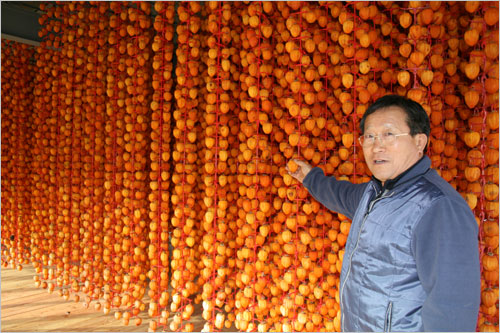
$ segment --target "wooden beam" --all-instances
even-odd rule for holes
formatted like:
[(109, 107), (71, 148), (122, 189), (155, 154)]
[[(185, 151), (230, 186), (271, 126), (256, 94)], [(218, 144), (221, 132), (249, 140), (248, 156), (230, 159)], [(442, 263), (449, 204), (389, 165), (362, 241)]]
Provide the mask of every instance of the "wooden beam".
[(11, 35), (3, 33), (1, 35), (2, 40), (3, 39), (11, 40), (13, 41), (30, 45), (35, 46), (39, 46), (40, 44), (40, 42), (27, 39)]

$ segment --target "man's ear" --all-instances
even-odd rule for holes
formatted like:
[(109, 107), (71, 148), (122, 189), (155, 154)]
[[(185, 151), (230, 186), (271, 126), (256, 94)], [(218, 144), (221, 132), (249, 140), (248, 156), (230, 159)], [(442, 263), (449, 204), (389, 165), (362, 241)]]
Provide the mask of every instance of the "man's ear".
[(428, 141), (428, 136), (423, 133), (419, 133), (415, 135), (415, 137), (417, 146), (419, 149), (419, 151), (423, 152), (426, 145)]

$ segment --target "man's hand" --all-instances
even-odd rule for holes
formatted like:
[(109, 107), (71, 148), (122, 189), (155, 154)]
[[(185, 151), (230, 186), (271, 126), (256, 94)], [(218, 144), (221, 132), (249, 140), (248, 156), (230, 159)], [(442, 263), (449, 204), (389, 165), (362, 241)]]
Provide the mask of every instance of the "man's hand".
[(305, 162), (297, 159), (291, 159), (287, 164), (286, 169), (290, 175), (296, 179), (302, 184), (303, 180), (312, 168), (312, 166)]

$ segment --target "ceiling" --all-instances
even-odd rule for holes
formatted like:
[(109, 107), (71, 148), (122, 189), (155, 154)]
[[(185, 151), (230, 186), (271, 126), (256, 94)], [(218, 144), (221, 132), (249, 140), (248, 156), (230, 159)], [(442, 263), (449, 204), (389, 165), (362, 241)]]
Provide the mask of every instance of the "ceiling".
[[(38, 31), (42, 29), (38, 21), (39, 18), (43, 13), (38, 6), (42, 3), (47, 3), (50, 1), (1, 1), (1, 28), (2, 38), (14, 40), (34, 45), (38, 45), (42, 40), (38, 35)], [(156, 13), (153, 8), (152, 15), (154, 16)]]
[(42, 28), (38, 22), (38, 19), (42, 13), (39, 8), (40, 1), (1, 1), (1, 32), (3, 38), (12, 39), (20, 39), (37, 43), (41, 41), (41, 39), (38, 35), (38, 31)]

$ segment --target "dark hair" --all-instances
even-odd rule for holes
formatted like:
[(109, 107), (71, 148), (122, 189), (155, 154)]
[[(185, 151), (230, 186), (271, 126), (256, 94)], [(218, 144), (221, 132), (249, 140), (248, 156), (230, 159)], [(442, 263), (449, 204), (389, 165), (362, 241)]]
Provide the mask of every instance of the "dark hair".
[[(417, 134), (422, 133), (426, 135), (429, 140), (430, 133), (430, 123), (429, 118), (426, 112), (420, 104), (410, 99), (397, 95), (386, 95), (376, 100), (373, 104), (371, 104), (365, 112), (360, 122), (360, 126), (361, 134), (364, 134), (364, 126), (367, 117), (378, 110), (392, 106), (396, 106), (402, 109), (406, 114), (406, 122), (410, 130), (411, 137)], [(424, 153), (427, 151), (428, 141), (424, 149)]]

